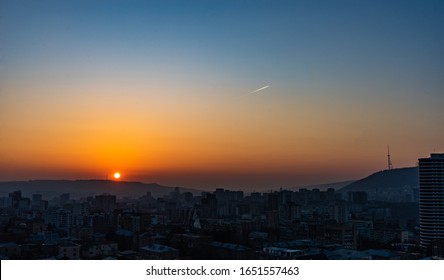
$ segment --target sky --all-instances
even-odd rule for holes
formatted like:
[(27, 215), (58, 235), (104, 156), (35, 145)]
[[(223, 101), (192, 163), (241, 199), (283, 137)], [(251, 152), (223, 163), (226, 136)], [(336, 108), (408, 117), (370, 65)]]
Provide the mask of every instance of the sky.
[(358, 179), (387, 168), (387, 148), (389, 144), (393, 167), (415, 166), (418, 158), (444, 150), (444, 1), (436, 1), (135, 1), (94, 0), (88, 1), (23, 1), (1, 0), (0, 5), (0, 180), (57, 179), (107, 179), (116, 171), (122, 174), (121, 180), (151, 182), (204, 189), (218, 187), (241, 189), (289, 187)]

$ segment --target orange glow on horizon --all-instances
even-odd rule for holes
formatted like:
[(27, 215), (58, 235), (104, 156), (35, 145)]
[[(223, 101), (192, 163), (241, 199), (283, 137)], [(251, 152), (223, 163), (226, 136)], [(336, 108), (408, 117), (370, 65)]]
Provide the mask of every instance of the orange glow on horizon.
[[(315, 98), (286, 96), (282, 96), (280, 100), (274, 100), (272, 95), (264, 95), (259, 98), (234, 100), (205, 96), (198, 92), (188, 95), (186, 100), (179, 96), (173, 99), (168, 89), (156, 88), (125, 88), (133, 94), (122, 100), (119, 91), (115, 89), (83, 86), (65, 89), (63, 95), (59, 95), (57, 88), (31, 87), (24, 86), (19, 90), (40, 99), (27, 99), (25, 94), (11, 95), (8, 101), (12, 105), (3, 110), (0, 123), (8, 133), (2, 135), (2, 146), (0, 150), (0, 180), (7, 180), (43, 178), (70, 178), (74, 179), (103, 178), (104, 170), (108, 170), (106, 178), (122, 180), (122, 174), (116, 171), (116, 167), (125, 172), (123, 179), (168, 182), (176, 178), (175, 184), (181, 184), (179, 179), (194, 173), (197, 178), (203, 174), (249, 174), (253, 178), (255, 174), (321, 174), (311, 176), (316, 180), (324, 174), (340, 174), (344, 170), (353, 175), (344, 175), (344, 179), (354, 178), (385, 165), (386, 137), (395, 138), (389, 143), (399, 151), (413, 151), (409, 153), (396, 154), (399, 165), (414, 165), (418, 149), (426, 151), (428, 143), (435, 141), (432, 134), (425, 141), (422, 135), (414, 133), (412, 124), (405, 132), (400, 125), (395, 128), (381, 116), (369, 111), (360, 111), (360, 107), (352, 102), (322, 102)], [(366, 159), (359, 168), (351, 170), (357, 159)], [(151, 99), (142, 92), (155, 92), (159, 98)], [(310, 107), (311, 103), (319, 104), (314, 112)], [(20, 106), (26, 115), (19, 110), (12, 110), (13, 106)], [(405, 142), (406, 133), (412, 136)], [(114, 177), (115, 172), (120, 174), (119, 178)], [(37, 100), (41, 106), (34, 106)], [(353, 119), (350, 115), (360, 116)], [(222, 90), (219, 96), (225, 96)]]

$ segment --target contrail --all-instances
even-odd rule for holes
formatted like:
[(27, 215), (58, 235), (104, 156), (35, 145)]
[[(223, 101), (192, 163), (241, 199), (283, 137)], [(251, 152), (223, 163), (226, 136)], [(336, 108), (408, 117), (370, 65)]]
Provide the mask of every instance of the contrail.
[(259, 88), (255, 90), (242, 95), (236, 98), (237, 99), (244, 98), (251, 95), (252, 94), (253, 94), (268, 88), (270, 87), (270, 85), (266, 85), (266, 86)]
[(251, 94), (256, 93), (270, 87), (270, 85), (266, 85), (266, 86), (260, 88), (253, 91), (248, 94)]

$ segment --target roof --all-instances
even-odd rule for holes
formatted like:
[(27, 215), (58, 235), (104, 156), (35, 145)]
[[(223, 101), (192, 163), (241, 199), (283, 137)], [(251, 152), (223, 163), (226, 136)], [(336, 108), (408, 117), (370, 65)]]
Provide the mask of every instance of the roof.
[(370, 259), (370, 254), (367, 252), (363, 252), (355, 250), (345, 249), (339, 249), (335, 250), (329, 250), (325, 251), (325, 255), (331, 260), (357, 260)]
[(211, 246), (215, 247), (228, 249), (230, 250), (241, 251), (245, 251), (251, 249), (243, 245), (230, 243), (214, 242), (213, 243), (212, 241)]
[(267, 251), (270, 250), (281, 252), (292, 253), (299, 253), (304, 251), (302, 250), (298, 250), (285, 248), (277, 247), (269, 246), (271, 247), (266, 247), (265, 246), (264, 251), (267, 250)]
[(132, 231), (123, 229), (119, 229), (114, 232), (118, 235), (120, 235), (128, 237), (131, 237), (135, 234)]
[(0, 243), (0, 247), (7, 248), (11, 248), (20, 246), (17, 243), (13, 242), (8, 242), (6, 243)]
[(254, 231), (255, 232), (251, 232), (249, 235), (249, 238), (264, 238), (264, 239), (268, 238), (268, 233), (264, 232)]
[(60, 247), (75, 247), (79, 246), (79, 245), (73, 242), (69, 241), (64, 241), (60, 243), (59, 246)]
[(127, 250), (119, 252), (119, 254), (124, 255), (137, 255), (138, 253), (138, 252), (131, 250)]
[(275, 242), (274, 241), (273, 246), (280, 247), (288, 248), (297, 247), (316, 247), (320, 246), (325, 245), (325, 243), (320, 241), (314, 240), (292, 240), (290, 241)]
[(382, 257), (389, 258), (396, 257), (400, 256), (398, 254), (388, 250), (378, 249), (372, 249), (368, 250), (363, 252), (365, 252), (369, 254), (369, 255)]
[(159, 244), (154, 244), (154, 243), (140, 248), (141, 251), (147, 251), (161, 253), (170, 252), (174, 252), (178, 251), (177, 249), (167, 246)]

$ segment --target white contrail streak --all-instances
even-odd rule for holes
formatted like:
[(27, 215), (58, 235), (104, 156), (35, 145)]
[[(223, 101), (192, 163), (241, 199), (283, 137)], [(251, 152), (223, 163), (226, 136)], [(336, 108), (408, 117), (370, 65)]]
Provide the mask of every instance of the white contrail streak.
[(253, 94), (266, 89), (270, 87), (270, 85), (266, 85), (266, 86), (259, 88), (255, 90), (242, 95), (236, 98), (237, 99), (244, 98), (251, 95), (252, 94)]
[(270, 87), (270, 85), (265, 85), (267, 86), (262, 87), (251, 92), (249, 94), (257, 93), (257, 92), (261, 91)]

